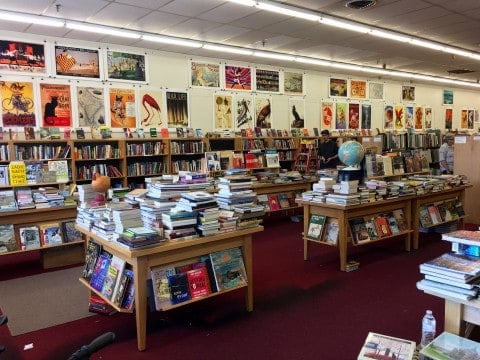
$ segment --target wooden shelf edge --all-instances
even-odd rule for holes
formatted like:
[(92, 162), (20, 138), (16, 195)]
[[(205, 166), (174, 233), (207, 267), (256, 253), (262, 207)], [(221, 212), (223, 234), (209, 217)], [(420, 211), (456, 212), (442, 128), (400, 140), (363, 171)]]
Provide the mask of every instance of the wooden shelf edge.
[(398, 237), (403, 235), (407, 235), (414, 232), (414, 230), (406, 230), (408, 231), (403, 231), (398, 233), (386, 236), (381, 237), (377, 239), (370, 240), (358, 243), (352, 243), (353, 246), (360, 246), (380, 241), (387, 239)]
[(81, 241), (77, 241), (66, 243), (59, 244), (57, 245), (43, 246), (32, 249), (20, 250), (5, 252), (0, 253), (0, 256), (7, 255), (13, 255), (21, 253), (29, 252), (34, 251), (43, 251), (61, 248), (63, 247), (77, 245), (83, 245), (84, 241), (82, 239)]
[(104, 297), (101, 293), (95, 289), (93, 289), (87, 281), (86, 279), (80, 278), (79, 277), (79, 281), (84, 285), (92, 292), (104, 300), (117, 311), (123, 313), (133, 313), (134, 311), (134, 309), (130, 310), (125, 309), (118, 306), (119, 305), (114, 304), (109, 300)]

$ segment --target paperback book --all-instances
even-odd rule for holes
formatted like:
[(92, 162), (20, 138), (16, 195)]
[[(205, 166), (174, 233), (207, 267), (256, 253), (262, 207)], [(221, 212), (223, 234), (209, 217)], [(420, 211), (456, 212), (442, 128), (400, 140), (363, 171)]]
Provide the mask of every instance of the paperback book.
[(322, 237), (323, 232), (325, 223), (327, 218), (323, 215), (315, 214), (311, 214), (310, 217), (306, 237), (311, 240), (320, 241)]
[(416, 342), (409, 340), (395, 337), (372, 332), (369, 332), (357, 358), (357, 360), (387, 359), (413, 359), (416, 348)]
[(435, 360), (454, 359), (478, 359), (480, 356), (480, 343), (448, 332), (443, 332), (425, 347), (420, 350), (420, 354), (429, 359)]

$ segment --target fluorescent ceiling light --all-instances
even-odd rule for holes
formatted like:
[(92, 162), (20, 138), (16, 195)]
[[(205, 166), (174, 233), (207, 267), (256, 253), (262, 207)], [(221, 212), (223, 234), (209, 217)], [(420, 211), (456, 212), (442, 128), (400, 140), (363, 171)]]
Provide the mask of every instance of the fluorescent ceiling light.
[(332, 63), (333, 62), (320, 59), (311, 58), (303, 57), (296, 57), (295, 61), (302, 63), (310, 64), (314, 65), (325, 66), (331, 66)]
[(290, 8), (278, 6), (271, 4), (263, 2), (259, 2), (256, 6), (258, 8), (264, 10), (281, 14), (294, 17), (312, 21), (319, 21), (320, 17), (319, 15), (314, 14), (301, 11), (293, 10)]
[(444, 49), (442, 49), (444, 52), (456, 55), (468, 57), (470, 57), (474, 54), (472, 52), (463, 50), (457, 48), (449, 47), (444, 47)]
[(148, 41), (162, 43), (182, 46), (189, 47), (198, 48), (202, 47), (202, 43), (198, 42), (198, 41), (179, 39), (171, 37), (164, 36), (142, 35), (142, 39)]
[(375, 36), (384, 38), (401, 42), (408, 42), (413, 38), (402, 35), (391, 32), (388, 32), (380, 30), (373, 29), (369, 34)]
[(294, 61), (296, 56), (284, 54), (278, 53), (269, 52), (259, 51), (254, 51), (253, 55), (259, 57), (275, 59), (289, 61)]
[(254, 7), (257, 3), (257, 1), (245, 0), (227, 0), (230, 2), (236, 3), (242, 5)]
[(31, 23), (48, 26), (55, 27), (63, 27), (65, 24), (65, 20), (48, 17), (26, 14), (21, 14), (13, 12), (5, 11), (0, 11), (0, 15), (3, 21), (10, 21), (19, 22), (25, 24)]
[(435, 50), (444, 50), (445, 46), (440, 44), (428, 41), (417, 39), (412, 39), (410, 42), (410, 44), (418, 46)]
[(363, 69), (363, 67), (359, 65), (343, 63), (332, 62), (331, 66), (335, 68), (343, 69), (347, 70), (356, 71), (362, 71)]
[(357, 32), (363, 33), (367, 33), (371, 31), (371, 29), (367, 27), (351, 23), (352, 22), (347, 22), (330, 18), (323, 17), (318, 21), (321, 23), (327, 25), (341, 28)]
[(204, 44), (203, 47), (204, 49), (208, 50), (231, 53), (243, 55), (252, 55), (254, 51), (245, 48), (241, 48), (225, 46), (208, 44)]
[(142, 36), (138, 33), (132, 32), (127, 30), (123, 30), (119, 28), (109, 27), (96, 25), (86, 24), (66, 21), (66, 26), (67, 28), (81, 31), (98, 33), (101, 34), (105, 34), (115, 36), (136, 39), (138, 39)]

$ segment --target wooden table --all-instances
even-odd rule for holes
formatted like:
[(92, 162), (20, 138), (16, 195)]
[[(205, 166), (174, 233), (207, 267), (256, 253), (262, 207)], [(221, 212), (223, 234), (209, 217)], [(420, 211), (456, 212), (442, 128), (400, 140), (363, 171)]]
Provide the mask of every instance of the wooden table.
[[(308, 260), (308, 251), (309, 243), (314, 240), (307, 239), (305, 235), (308, 231), (309, 220), (311, 214), (318, 214), (338, 219), (339, 225), (339, 232), (337, 246), (339, 250), (340, 264), (340, 270), (346, 271), (347, 255), (347, 248), (350, 241), (349, 232), (349, 224), (348, 220), (357, 217), (362, 217), (392, 211), (398, 209), (403, 209), (406, 223), (411, 224), (411, 196), (387, 200), (381, 200), (364, 204), (343, 206), (343, 205), (332, 204), (307, 201), (300, 199), (295, 201), (303, 206), (304, 212), (304, 229), (303, 233), (304, 247), (304, 260)], [(384, 240), (396, 236), (405, 236), (405, 248), (408, 252), (411, 246), (410, 237), (412, 230), (407, 230), (391, 236), (384, 237), (374, 240), (356, 245), (358, 246)], [(328, 245), (324, 242), (313, 241), (316, 242)]]
[[(179, 263), (196, 259), (203, 255), (226, 249), (238, 247), (242, 249), (248, 282), (246, 289), (246, 311), (253, 311), (253, 283), (252, 250), (252, 234), (263, 230), (262, 225), (242, 230), (222, 233), (217, 235), (178, 241), (169, 241), (154, 247), (131, 250), (115, 242), (106, 240), (80, 227), (76, 227), (88, 238), (102, 245), (104, 250), (125, 260), (130, 266), (134, 273), (135, 295), (135, 309), (138, 351), (146, 350), (147, 301), (147, 280), (150, 268), (155, 266)], [(174, 305), (170, 308), (181, 306), (235, 289), (213, 293), (205, 297), (199, 298)], [(107, 300), (117, 310), (123, 312), (129, 312), (113, 304)], [(91, 289), (89, 285), (83, 278), (79, 280)]]

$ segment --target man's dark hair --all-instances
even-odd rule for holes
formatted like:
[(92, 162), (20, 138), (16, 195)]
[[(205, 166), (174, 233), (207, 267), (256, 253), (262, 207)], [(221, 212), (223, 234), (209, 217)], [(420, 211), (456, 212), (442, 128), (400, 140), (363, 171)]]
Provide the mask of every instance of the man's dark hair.
[(321, 133), (321, 135), (330, 135), (328, 130), (322, 130)]

